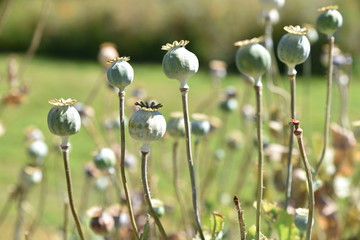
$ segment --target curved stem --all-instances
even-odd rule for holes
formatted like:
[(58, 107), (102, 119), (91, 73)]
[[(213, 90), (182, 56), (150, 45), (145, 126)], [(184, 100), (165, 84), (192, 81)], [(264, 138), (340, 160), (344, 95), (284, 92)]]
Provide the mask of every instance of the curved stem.
[[(187, 234), (191, 233), (190, 232), (188, 228), (189, 224), (188, 223), (188, 216), (186, 210), (186, 206), (182, 197), (179, 185), (178, 171), (177, 168), (177, 154), (178, 144), (178, 140), (175, 140), (173, 144), (173, 183), (176, 197), (180, 207), (182, 217), (184, 228)], [(189, 238), (191, 237), (189, 236), (188, 236)]]
[[(291, 126), (290, 129), (289, 143), (288, 156), (287, 169), (286, 190), (286, 197), (284, 207), (285, 211), (287, 209), (289, 200), (291, 196), (292, 173), (292, 159), (293, 141), (294, 137), (293, 132), (293, 126)], [(294, 119), (296, 118), (295, 104), (296, 100), (296, 73), (292, 74), (289, 74), (290, 85), (291, 99), (291, 110), (291, 118)]]
[(311, 240), (311, 235), (313, 222), (314, 214), (314, 207), (315, 203), (314, 196), (313, 184), (310, 166), (307, 157), (304, 145), (302, 136), (302, 132), (303, 132), (299, 125), (299, 121), (293, 120), (293, 125), (294, 123), (295, 129), (294, 134), (296, 135), (299, 147), (300, 153), (304, 166), (306, 174), (308, 184), (309, 194), (309, 211), (307, 227), (306, 234), (306, 240)]
[(139, 239), (139, 235), (138, 230), (133, 212), (130, 194), (128, 189), (126, 176), (125, 169), (125, 140), (124, 119), (124, 104), (125, 92), (120, 90), (119, 95), (119, 101), (120, 105), (119, 109), (120, 113), (120, 124), (121, 144), (121, 160), (120, 165), (122, 182), (126, 198), (126, 201), (133, 230), (136, 239)]
[(263, 194), (263, 145), (262, 122), (262, 84), (260, 79), (258, 80), (257, 80), (254, 87), (256, 92), (256, 99), (257, 111), (256, 115), (257, 117), (257, 121), (258, 153), (258, 163), (257, 194), (257, 198), (256, 221), (256, 240), (260, 240), (261, 217), (261, 205)]
[(141, 151), (142, 155), (142, 163), (141, 167), (142, 175), (142, 181), (145, 195), (145, 199), (149, 209), (150, 213), (154, 219), (157, 226), (158, 227), (163, 240), (166, 240), (167, 238), (165, 231), (161, 223), (159, 218), (155, 212), (152, 206), (151, 197), (148, 183), (147, 178), (147, 162), (148, 152)]
[(205, 240), (204, 234), (203, 234), (201, 226), (197, 200), (196, 183), (193, 163), (191, 149), (191, 144), (190, 123), (188, 109), (188, 88), (181, 88), (180, 91), (182, 95), (183, 115), (184, 115), (185, 127), (185, 133), (186, 147), (188, 164), (191, 181), (192, 193), (193, 210), (194, 212), (195, 220), (200, 237), (203, 240)]
[(329, 54), (328, 65), (329, 63), (328, 70), (327, 93), (326, 104), (326, 115), (325, 119), (324, 136), (324, 144), (320, 159), (316, 167), (315, 171), (314, 178), (316, 178), (319, 172), (320, 168), (325, 156), (327, 149), (329, 134), (330, 117), (331, 103), (332, 84), (333, 66), (333, 56), (334, 42), (334, 38), (332, 35), (329, 40)]
[(61, 147), (63, 154), (63, 158), (65, 173), (66, 178), (67, 188), (69, 203), (70, 208), (74, 219), (79, 236), (81, 240), (84, 240), (85, 238), (82, 229), (80, 221), (76, 212), (73, 199), (72, 186), (70, 171), (69, 160), (69, 146), (68, 144), (66, 145), (61, 145)]

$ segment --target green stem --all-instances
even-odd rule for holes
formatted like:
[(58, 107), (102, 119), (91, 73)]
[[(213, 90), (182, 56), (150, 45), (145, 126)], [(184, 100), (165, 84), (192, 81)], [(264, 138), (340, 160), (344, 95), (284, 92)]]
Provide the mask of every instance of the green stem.
[(120, 162), (121, 175), (123, 186), (125, 192), (126, 200), (127, 205), (132, 226), (134, 234), (136, 239), (139, 240), (139, 235), (138, 230), (133, 212), (130, 194), (128, 189), (126, 176), (125, 169), (125, 140), (124, 119), (124, 104), (125, 92), (120, 90), (119, 94), (119, 98), (120, 108), (119, 107), (120, 113), (120, 124), (121, 144), (121, 164)]
[(76, 211), (74, 204), (72, 189), (72, 185), (70, 172), (69, 159), (69, 146), (68, 144), (64, 145), (62, 143), (61, 147), (63, 154), (63, 158), (65, 173), (67, 186), (67, 190), (68, 194), (69, 204), (76, 226), (80, 239), (83, 240), (85, 239), (82, 229), (81, 224)]
[(147, 178), (147, 160), (149, 152), (141, 151), (142, 155), (142, 163), (141, 167), (142, 175), (142, 181), (145, 195), (145, 199), (149, 209), (150, 213), (154, 219), (157, 226), (158, 227), (163, 240), (167, 240), (167, 236), (163, 227), (158, 216), (157, 215), (152, 206), (151, 197), (148, 183)]
[[(176, 197), (180, 207), (182, 217), (184, 228), (187, 234), (190, 232), (188, 228), (189, 224), (188, 223), (188, 216), (186, 210), (187, 209), (183, 199), (181, 195), (181, 191), (180, 191), (178, 174), (177, 165), (177, 154), (178, 144), (178, 140), (175, 140), (173, 144), (173, 183)], [(191, 237), (189, 236), (188, 236), (189, 238)]]
[[(294, 137), (293, 132), (293, 126), (290, 127), (289, 145), (288, 154), (287, 171), (286, 192), (286, 197), (284, 207), (285, 211), (287, 209), (289, 200), (291, 196), (292, 173), (292, 159), (293, 141)], [(288, 75), (289, 77), (290, 82), (291, 102), (290, 106), (291, 114), (291, 118), (294, 119), (296, 118), (295, 104), (296, 100), (296, 71), (293, 71), (293, 73)]]
[(196, 183), (194, 170), (194, 166), (192, 158), (191, 148), (191, 144), (190, 123), (188, 109), (188, 91), (189, 89), (185, 87), (180, 89), (181, 95), (182, 93), (182, 98), (183, 112), (185, 124), (185, 133), (186, 147), (188, 164), (191, 181), (192, 193), (192, 197), (193, 209), (198, 232), (199, 232), (201, 240), (205, 240), (204, 234), (203, 234), (201, 226), (199, 213), (197, 200)]
[(294, 120), (293, 123), (294, 123), (295, 129), (294, 134), (296, 135), (299, 147), (300, 153), (304, 166), (306, 174), (308, 184), (309, 194), (309, 209), (308, 222), (306, 232), (306, 240), (311, 240), (311, 236), (314, 214), (314, 209), (315, 201), (314, 196), (313, 183), (311, 171), (309, 163), (307, 157), (303, 141), (302, 134), (303, 132), (299, 125), (299, 121)]
[(315, 170), (314, 178), (316, 178), (319, 172), (327, 150), (329, 134), (330, 117), (331, 103), (332, 84), (333, 66), (333, 56), (334, 42), (334, 38), (333, 36), (329, 38), (329, 52), (328, 65), (329, 63), (328, 70), (327, 93), (326, 104), (326, 114), (325, 118), (324, 137), (324, 144), (321, 156)]
[(261, 205), (263, 194), (263, 145), (262, 122), (262, 86), (261, 79), (259, 79), (255, 81), (255, 84), (256, 98), (257, 114), (256, 112), (257, 120), (257, 126), (258, 148), (258, 164), (257, 195), (257, 199), (256, 220), (256, 240), (260, 240), (261, 217)]

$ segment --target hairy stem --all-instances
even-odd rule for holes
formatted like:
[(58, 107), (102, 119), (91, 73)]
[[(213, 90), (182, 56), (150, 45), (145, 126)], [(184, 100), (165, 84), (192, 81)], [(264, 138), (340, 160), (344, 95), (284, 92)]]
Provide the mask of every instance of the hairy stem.
[(237, 196), (235, 195), (233, 200), (237, 210), (239, 223), (240, 227), (240, 232), (241, 240), (245, 240), (246, 238), (246, 234), (245, 223), (242, 209), (241, 209), (239, 200)]
[(256, 240), (260, 240), (261, 217), (261, 205), (263, 194), (263, 145), (262, 122), (262, 84), (260, 79), (258, 79), (255, 83), (254, 87), (256, 92), (256, 105), (257, 110), (256, 112), (257, 122), (258, 154), (258, 165), (257, 188), (257, 199), (256, 220)]
[[(291, 126), (290, 129), (289, 143), (288, 156), (287, 169), (286, 190), (286, 195), (284, 207), (285, 211), (287, 209), (289, 200), (291, 196), (292, 173), (292, 158), (293, 142), (294, 138), (293, 131), (293, 126)], [(287, 75), (289, 76), (290, 83), (291, 101), (290, 108), (291, 114), (291, 118), (294, 119), (296, 118), (295, 104), (296, 100), (296, 73), (295, 73)]]
[(82, 229), (81, 224), (76, 211), (74, 204), (72, 188), (72, 184), (70, 171), (69, 160), (69, 145), (63, 145), (61, 146), (63, 154), (63, 158), (65, 173), (67, 186), (67, 190), (68, 194), (69, 204), (76, 226), (80, 239), (83, 240), (85, 239)]
[(315, 201), (314, 196), (313, 183), (311, 171), (309, 163), (307, 157), (303, 141), (302, 134), (303, 132), (301, 128), (300, 129), (299, 121), (293, 120), (293, 125), (294, 123), (295, 129), (294, 134), (296, 135), (299, 147), (300, 153), (304, 166), (306, 174), (308, 184), (309, 196), (309, 211), (307, 227), (306, 232), (306, 240), (311, 240), (311, 236), (313, 220), (314, 216), (314, 209)]
[(150, 213), (154, 219), (157, 226), (159, 230), (163, 240), (167, 240), (167, 236), (163, 227), (158, 216), (157, 215), (152, 206), (150, 191), (147, 179), (147, 166), (148, 152), (141, 151), (142, 155), (142, 163), (141, 167), (142, 177), (142, 181), (145, 195), (145, 199), (149, 209)]
[(126, 198), (126, 201), (133, 230), (136, 239), (139, 239), (139, 235), (138, 230), (135, 219), (131, 202), (131, 199), (127, 184), (127, 182), (125, 170), (125, 140), (124, 119), (124, 106), (125, 92), (120, 90), (119, 95), (119, 101), (120, 105), (119, 109), (120, 113), (120, 124), (121, 144), (121, 160), (120, 165), (122, 182)]
[(333, 36), (329, 38), (329, 44), (328, 73), (327, 89), (326, 108), (325, 124), (324, 131), (324, 144), (320, 159), (316, 167), (315, 171), (314, 178), (316, 178), (319, 172), (327, 150), (329, 134), (330, 117), (331, 103), (332, 84), (333, 66), (333, 56), (334, 42), (334, 38)]
[(203, 234), (201, 226), (199, 213), (197, 199), (196, 183), (194, 170), (194, 166), (192, 158), (191, 148), (191, 144), (190, 123), (188, 109), (188, 88), (181, 88), (180, 90), (182, 95), (183, 115), (184, 115), (185, 127), (185, 131), (186, 147), (188, 164), (191, 181), (192, 193), (192, 197), (193, 209), (198, 232), (199, 232), (201, 240), (205, 240), (204, 234)]

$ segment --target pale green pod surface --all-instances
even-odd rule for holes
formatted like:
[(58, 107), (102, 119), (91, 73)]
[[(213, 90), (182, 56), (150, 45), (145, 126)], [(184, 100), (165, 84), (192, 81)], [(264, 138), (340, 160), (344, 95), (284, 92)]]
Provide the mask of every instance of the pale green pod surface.
[(211, 128), (210, 123), (207, 118), (206, 115), (202, 114), (198, 114), (196, 113), (192, 115), (193, 120), (191, 122), (191, 132), (195, 135), (201, 137), (199, 136), (203, 136), (209, 133), (210, 129)]
[(318, 17), (316, 22), (316, 26), (319, 32), (320, 32), (329, 36), (331, 36), (341, 27), (343, 23), (343, 19), (342, 16), (339, 11), (338, 11), (334, 9), (329, 9), (329, 10), (322, 12)]
[(56, 135), (61, 136), (69, 136), (79, 132), (81, 125), (81, 120), (80, 116), (78, 112), (73, 106), (69, 105), (64, 105), (66, 106), (55, 106), (49, 111), (47, 119), (48, 125), (50, 132)]
[(107, 75), (108, 81), (111, 85), (118, 88), (122, 90), (127, 86), (132, 83), (132, 82), (134, 78), (134, 71), (132, 67), (126, 60), (121, 59), (119, 60), (115, 60), (115, 61), (110, 67), (107, 71)]
[(48, 152), (48, 148), (45, 142), (41, 141), (42, 140), (38, 140), (33, 142), (32, 142), (27, 149), (27, 151), (31, 157), (38, 158), (42, 158), (46, 156)]
[(307, 216), (296, 214), (295, 217), (294, 222), (295, 220), (295, 225), (299, 230), (303, 232), (306, 231), (308, 222), (308, 216)]
[(162, 62), (162, 67), (163, 71), (168, 78), (175, 79), (179, 80), (182, 84), (180, 88), (182, 87), (186, 87), (186, 81), (193, 75), (197, 72), (199, 67), (199, 63), (198, 59), (195, 54), (189, 51), (183, 46), (175, 46), (169, 50), (164, 56)]
[(239, 48), (236, 54), (236, 66), (240, 72), (255, 79), (257, 79), (269, 70), (271, 65), (271, 57), (268, 51), (261, 45), (256, 43), (254, 44), (247, 45)]
[(238, 102), (235, 98), (231, 98), (226, 100), (220, 103), (220, 107), (223, 111), (227, 112), (231, 112), (235, 111), (238, 107)]
[(97, 155), (96, 154), (93, 158), (93, 160), (97, 168), (101, 170), (105, 170), (114, 167), (114, 166), (116, 162), (116, 158), (115, 154), (111, 149), (107, 148), (101, 148)]
[(310, 43), (306, 36), (302, 35), (287, 33), (281, 39), (278, 45), (277, 52), (279, 59), (286, 64), (289, 68), (293, 68), (297, 65), (303, 63), (308, 57), (310, 53)]
[(185, 135), (185, 125), (182, 113), (173, 113), (170, 119), (168, 120), (167, 125), (167, 131), (171, 136), (175, 138), (184, 137)]
[(158, 111), (151, 111), (145, 110), (141, 108), (133, 114), (129, 120), (128, 128), (130, 136), (137, 140), (144, 142), (156, 141), (162, 138), (165, 133), (166, 129), (166, 121), (162, 114)]

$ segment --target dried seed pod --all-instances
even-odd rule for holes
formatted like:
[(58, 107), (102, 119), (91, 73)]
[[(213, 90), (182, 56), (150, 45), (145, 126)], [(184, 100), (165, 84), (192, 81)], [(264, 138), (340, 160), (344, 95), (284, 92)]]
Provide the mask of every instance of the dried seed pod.
[(208, 118), (205, 114), (195, 113), (193, 114), (192, 115), (191, 128), (191, 132), (196, 136), (201, 137), (199, 136), (204, 136), (209, 133), (210, 129), (210, 121), (209, 123)]
[(104, 211), (101, 207), (93, 207), (87, 211), (88, 214), (90, 218), (90, 227), (92, 231), (96, 234), (103, 236), (104, 236), (108, 235), (115, 225), (113, 217), (108, 213)]
[(101, 148), (98, 153), (98, 154), (93, 157), (93, 160), (97, 168), (101, 170), (106, 170), (111, 168), (114, 167), (114, 166), (116, 162), (116, 157), (114, 152), (109, 148)]
[(185, 135), (185, 127), (183, 115), (181, 112), (175, 112), (171, 113), (171, 116), (167, 123), (167, 131), (171, 136), (175, 138), (184, 137)]

